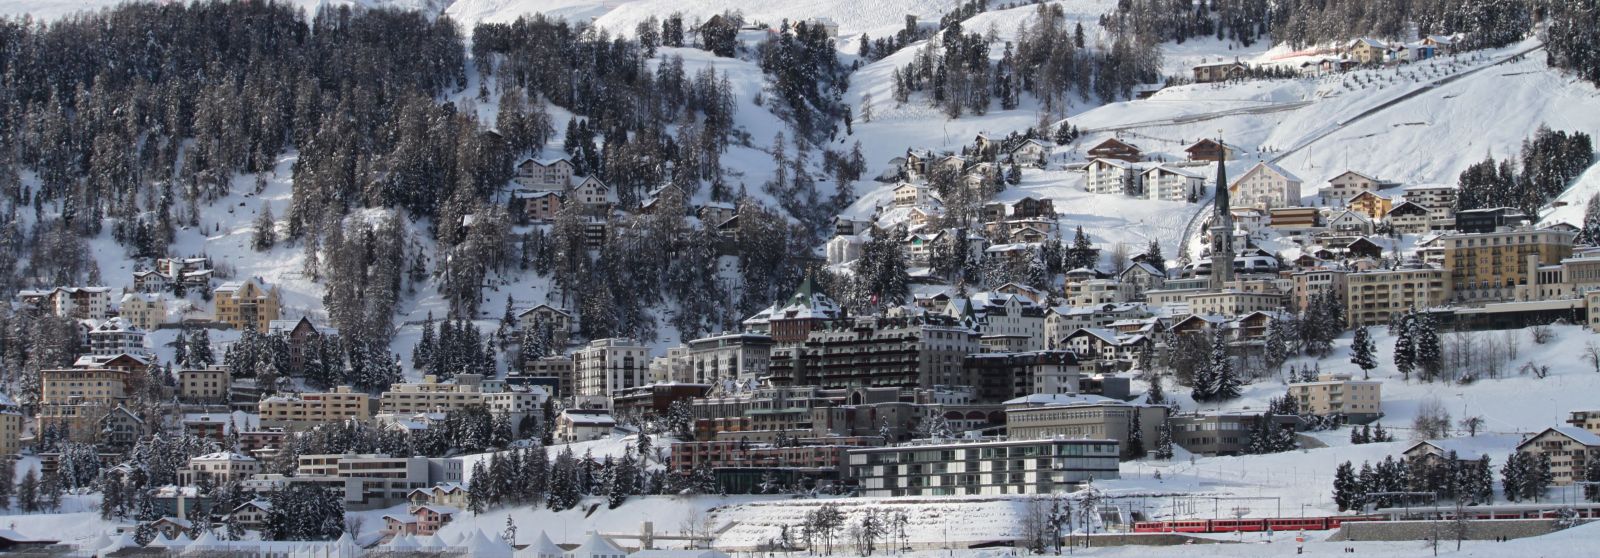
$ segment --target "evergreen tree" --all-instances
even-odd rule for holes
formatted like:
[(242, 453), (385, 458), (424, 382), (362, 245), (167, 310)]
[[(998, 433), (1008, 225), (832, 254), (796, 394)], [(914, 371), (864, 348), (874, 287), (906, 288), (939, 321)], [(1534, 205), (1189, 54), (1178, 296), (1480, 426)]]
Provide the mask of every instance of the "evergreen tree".
[(1144, 445), (1140, 415), (1142, 414), (1139, 407), (1135, 407), (1132, 412), (1132, 417), (1130, 422), (1128, 440), (1128, 451), (1130, 459), (1137, 459), (1145, 457), (1146, 453), (1146, 449)]
[(1437, 379), (1442, 363), (1442, 351), (1439, 337), (1433, 326), (1432, 320), (1421, 315), (1414, 322), (1416, 346), (1415, 360), (1417, 365), (1420, 369), (1424, 380), (1429, 381)]
[(1226, 400), (1238, 398), (1241, 394), (1242, 381), (1233, 364), (1232, 359), (1228, 352), (1225, 333), (1219, 326), (1214, 333), (1210, 363), (1214, 385), (1210, 392), (1212, 398), (1219, 400)]
[(254, 223), (254, 230), (252, 238), (252, 248), (257, 251), (262, 251), (271, 249), (277, 243), (276, 224), (269, 202), (263, 202), (259, 214)]
[(1148, 244), (1144, 255), (1146, 263), (1154, 267), (1158, 270), (1166, 272), (1166, 261), (1159, 241), (1155, 239), (1151, 239)]
[(18, 508), (25, 513), (33, 513), (42, 510), (42, 498), (39, 478), (35, 469), (30, 468), (24, 475), (17, 485), (16, 496)]
[(1282, 320), (1276, 319), (1269, 319), (1267, 325), (1263, 347), (1263, 357), (1267, 366), (1276, 371), (1280, 370), (1289, 357), (1287, 338)]
[(1353, 466), (1350, 461), (1346, 461), (1337, 467), (1333, 487), (1333, 499), (1340, 512), (1356, 509), (1360, 504), (1358, 481)]
[(1416, 363), (1416, 344), (1413, 331), (1415, 319), (1414, 313), (1408, 310), (1405, 314), (1401, 315), (1393, 329), (1397, 332), (1394, 350), (1394, 363), (1396, 367), (1402, 374), (1404, 380), (1409, 381), (1410, 374), (1414, 370)]
[(1528, 461), (1525, 454), (1519, 452), (1511, 455), (1501, 469), (1502, 486), (1505, 497), (1512, 502), (1519, 502), (1528, 498), (1530, 484), (1529, 480)]
[(1370, 379), (1370, 370), (1377, 366), (1374, 345), (1366, 327), (1357, 327), (1352, 345), (1352, 355), (1351, 362), (1363, 371), (1363, 379)]
[(1157, 428), (1158, 439), (1152, 456), (1157, 459), (1164, 460), (1171, 460), (1174, 455), (1171, 420), (1169, 419), (1163, 421)]
[(1153, 405), (1160, 405), (1166, 403), (1166, 397), (1164, 393), (1162, 376), (1152, 374), (1149, 382), (1150, 386), (1147, 392), (1146, 403)]

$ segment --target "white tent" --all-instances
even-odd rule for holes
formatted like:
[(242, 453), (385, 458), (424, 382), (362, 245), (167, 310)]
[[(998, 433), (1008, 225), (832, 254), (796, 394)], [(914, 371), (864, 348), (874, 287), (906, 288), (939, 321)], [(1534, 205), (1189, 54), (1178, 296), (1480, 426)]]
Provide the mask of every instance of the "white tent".
[(565, 553), (564, 558), (627, 558), (628, 553), (597, 533), (591, 532), (586, 540), (577, 548)]
[(423, 537), (418, 537), (417, 540), (418, 545), (422, 548), (436, 548), (441, 549), (451, 547), (441, 536), (436, 533), (435, 534)]
[(107, 535), (102, 532), (96, 537), (80, 544), (76, 545), (79, 551), (87, 553), (93, 552), (112, 544), (112, 540)]
[(332, 543), (331, 556), (339, 558), (358, 558), (361, 554), (361, 550), (355, 543), (349, 532), (344, 532), (337, 540)]
[(208, 531), (202, 534), (199, 538), (188, 545), (182, 553), (182, 556), (194, 556), (201, 557), (225, 551), (229, 548), (229, 543), (218, 538), (211, 532)]
[(464, 547), (468, 554), (474, 558), (513, 558), (514, 549), (498, 537), (494, 537), (484, 534), (481, 530), (475, 529), (468, 535), (460, 546)]
[(566, 553), (564, 549), (555, 544), (544, 531), (541, 531), (532, 543), (520, 550), (516, 553), (517, 558), (563, 558)]
[(414, 538), (410, 535), (406, 533), (401, 533), (396, 535), (387, 543), (381, 545), (381, 548), (388, 550), (406, 550), (419, 548)]
[(133, 537), (131, 533), (124, 533), (112, 541), (107, 545), (95, 550), (97, 556), (105, 556), (125, 548), (138, 548), (139, 546)]

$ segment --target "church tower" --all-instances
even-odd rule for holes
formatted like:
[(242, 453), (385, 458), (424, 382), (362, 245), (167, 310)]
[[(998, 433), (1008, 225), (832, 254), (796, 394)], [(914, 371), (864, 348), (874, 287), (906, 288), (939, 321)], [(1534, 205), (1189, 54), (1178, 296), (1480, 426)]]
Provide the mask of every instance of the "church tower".
[[(1229, 189), (1225, 167), (1226, 161), (1227, 149), (1224, 145), (1219, 151), (1217, 176), (1216, 178), (1214, 212), (1210, 229), (1211, 237), (1210, 256), (1212, 262), (1209, 287), (1218, 291), (1232, 282), (1234, 253), (1232, 239), (1234, 226), (1231, 211)], [(1219, 138), (1218, 144), (1223, 145)]]

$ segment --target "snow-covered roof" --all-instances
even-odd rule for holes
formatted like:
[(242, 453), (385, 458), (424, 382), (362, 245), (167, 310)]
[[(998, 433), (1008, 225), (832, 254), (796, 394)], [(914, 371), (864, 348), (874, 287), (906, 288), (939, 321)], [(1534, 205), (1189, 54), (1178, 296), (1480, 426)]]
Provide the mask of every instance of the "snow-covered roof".
[(1478, 438), (1449, 438), (1447, 439), (1425, 440), (1414, 443), (1401, 453), (1408, 454), (1420, 446), (1428, 445), (1438, 449), (1440, 454), (1446, 456), (1454, 452), (1459, 460), (1477, 460), (1486, 454), (1490, 448), (1485, 446)]
[(1547, 432), (1554, 431), (1580, 444), (1590, 447), (1600, 447), (1600, 436), (1594, 433), (1582, 428), (1574, 426), (1557, 426), (1548, 428), (1518, 445), (1519, 449), (1528, 443), (1533, 439)]
[(220, 452), (202, 455), (192, 458), (191, 461), (229, 461), (252, 462), (256, 461), (255, 458), (229, 451), (227, 452)]
[(1126, 403), (1119, 400), (1098, 395), (1084, 394), (1031, 394), (1002, 402), (1006, 407), (1021, 406), (1044, 406), (1077, 405), (1112, 403)]
[(561, 417), (575, 425), (588, 426), (605, 426), (617, 424), (615, 420), (610, 414), (590, 413), (575, 413), (567, 411), (563, 411)]
[(1149, 168), (1143, 172), (1146, 174), (1158, 171), (1167, 172), (1190, 178), (1196, 178), (1203, 179), (1205, 175), (1179, 167), (1170, 165), (1160, 165)]

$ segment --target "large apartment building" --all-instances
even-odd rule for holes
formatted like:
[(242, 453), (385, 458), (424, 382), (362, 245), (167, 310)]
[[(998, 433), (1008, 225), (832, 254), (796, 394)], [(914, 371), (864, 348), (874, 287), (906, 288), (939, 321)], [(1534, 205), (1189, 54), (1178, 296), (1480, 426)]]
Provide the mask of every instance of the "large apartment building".
[(729, 381), (744, 384), (765, 379), (769, 374), (771, 354), (775, 342), (770, 336), (761, 334), (734, 333), (696, 339), (687, 343), (687, 359), (691, 377), (690, 382), (714, 385)]
[(607, 401), (615, 392), (645, 384), (650, 362), (650, 349), (629, 338), (607, 338), (592, 341), (572, 354), (573, 374), (576, 384), (575, 395), (595, 401)]
[(253, 329), (259, 332), (268, 332), (270, 322), (279, 319), (281, 297), (277, 287), (267, 288), (255, 279), (248, 279), (242, 282), (229, 282), (215, 288), (213, 292), (216, 311), (216, 320), (237, 329)]
[(1376, 270), (1346, 274), (1344, 280), (1347, 321), (1351, 327), (1389, 324), (1392, 315), (1414, 309), (1418, 310), (1443, 304), (1450, 299), (1452, 286), (1447, 270), (1429, 267), (1416, 267), (1387, 270)]
[(102, 320), (108, 316), (111, 304), (111, 293), (109, 287), (59, 287), (48, 290), (26, 290), (18, 292), (17, 298), (23, 307), (33, 311), (65, 318)]
[(1301, 413), (1319, 416), (1344, 416), (1355, 422), (1365, 422), (1381, 417), (1381, 381), (1355, 380), (1350, 373), (1322, 374), (1315, 382), (1296, 382), (1288, 384), (1288, 395), (1295, 400)]
[(354, 391), (350, 386), (338, 386), (334, 392), (301, 394), (297, 396), (275, 396), (262, 399), (257, 405), (262, 427), (281, 427), (292, 430), (301, 430), (324, 423), (337, 423), (349, 419), (364, 421), (372, 417), (371, 399), (368, 394)]
[(1589, 462), (1600, 458), (1600, 435), (1575, 426), (1550, 427), (1526, 439), (1516, 447), (1517, 452), (1537, 457), (1541, 455), (1547, 456), (1550, 460), (1553, 483), (1558, 486), (1570, 485), (1575, 481), (1586, 480), (1586, 468)]
[(968, 440), (852, 450), (848, 452), (850, 475), (857, 480), (862, 495), (870, 497), (1030, 494), (1045, 494), (1068, 489), (1096, 479), (1119, 479), (1118, 445), (1116, 440), (1055, 438), (1047, 440)]
[(1452, 299), (1465, 302), (1492, 302), (1510, 300), (1516, 295), (1517, 287), (1529, 283), (1530, 269), (1543, 264), (1555, 264), (1572, 255), (1576, 233), (1562, 230), (1502, 230), (1495, 232), (1450, 235), (1442, 238), (1445, 269), (1450, 270), (1452, 287)]
[(1148, 405), (1088, 396), (1083, 401), (1040, 406), (1009, 406), (1006, 412), (1007, 434), (1011, 440), (1036, 440), (1058, 438), (1115, 440), (1119, 445), (1119, 456), (1133, 457), (1129, 443), (1136, 425), (1146, 451), (1153, 449), (1158, 439), (1159, 429), (1171, 409), (1161, 405)]
[(824, 328), (811, 331), (802, 345), (787, 353), (775, 353), (771, 367), (773, 377), (795, 385), (813, 385), (825, 388), (880, 387), (927, 388), (938, 385), (973, 385), (964, 373), (963, 360), (966, 355), (981, 351), (978, 334), (945, 315), (930, 315), (916, 318), (864, 318), (834, 321)]

